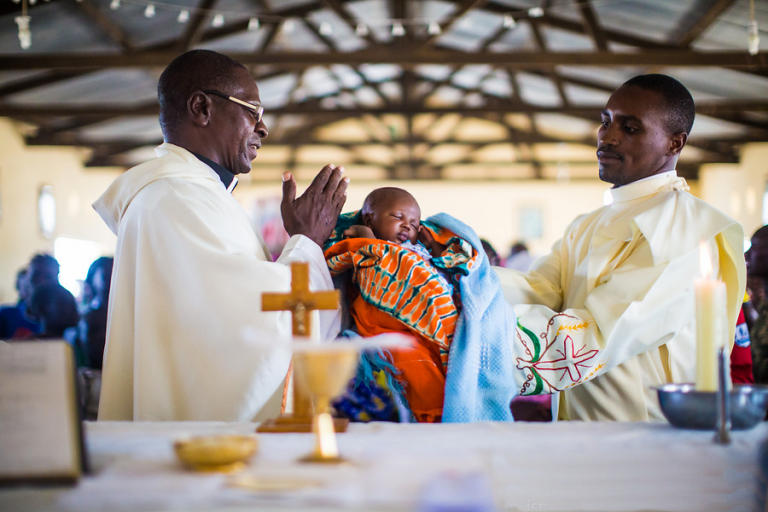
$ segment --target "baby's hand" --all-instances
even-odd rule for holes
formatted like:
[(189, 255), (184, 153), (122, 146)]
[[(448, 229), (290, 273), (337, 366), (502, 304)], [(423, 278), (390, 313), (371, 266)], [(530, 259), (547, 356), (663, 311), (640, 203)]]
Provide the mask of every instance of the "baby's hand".
[(343, 234), (345, 238), (375, 238), (373, 231), (369, 227), (362, 225), (354, 225), (349, 228), (345, 230)]
[(420, 225), (419, 228), (418, 239), (430, 252), (433, 257), (438, 257), (446, 250), (447, 246), (435, 241), (431, 231), (422, 225)]

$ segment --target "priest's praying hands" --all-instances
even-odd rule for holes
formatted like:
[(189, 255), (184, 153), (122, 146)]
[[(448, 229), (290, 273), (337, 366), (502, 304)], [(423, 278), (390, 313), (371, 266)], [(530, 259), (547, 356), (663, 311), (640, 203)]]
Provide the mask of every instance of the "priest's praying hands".
[(346, 191), (350, 178), (342, 177), (344, 168), (329, 164), (321, 170), (304, 193), (297, 198), (296, 194), (297, 184), (292, 174), (287, 172), (283, 174), (283, 196), (281, 206), (281, 212), (284, 226), (289, 235), (304, 235), (320, 246), (326, 241), (335, 227), (336, 221), (346, 200)]

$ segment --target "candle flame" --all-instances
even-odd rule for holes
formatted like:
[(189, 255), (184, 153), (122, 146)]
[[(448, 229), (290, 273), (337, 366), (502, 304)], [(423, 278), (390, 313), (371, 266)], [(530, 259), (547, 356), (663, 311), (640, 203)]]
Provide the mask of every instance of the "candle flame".
[(333, 419), (329, 413), (322, 413), (316, 417), (317, 424), (318, 448), (319, 455), (325, 458), (333, 458), (338, 457), (338, 449), (336, 441), (334, 424)]
[(712, 277), (713, 271), (713, 267), (710, 253), (706, 243), (702, 242), (700, 245), (700, 266), (701, 274), (703, 278), (708, 279)]

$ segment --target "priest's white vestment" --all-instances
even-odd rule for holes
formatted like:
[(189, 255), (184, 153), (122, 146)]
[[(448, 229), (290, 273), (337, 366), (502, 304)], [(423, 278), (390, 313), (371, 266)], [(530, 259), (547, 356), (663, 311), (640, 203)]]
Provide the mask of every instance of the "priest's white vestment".
[(703, 242), (711, 254), (716, 278), (726, 282), (728, 341), (733, 342), (736, 322), (746, 286), (746, 269), (743, 254), (743, 229), (737, 222), (687, 192), (686, 181), (672, 172), (611, 189), (613, 203), (576, 219), (553, 247), (551, 254), (538, 260), (528, 273), (497, 268), (503, 291), (518, 317), (517, 339), (511, 347), (519, 369), (517, 373), (520, 395), (560, 392), (559, 419), (635, 421), (663, 419), (653, 387), (668, 382), (694, 382), (696, 357), (694, 279), (700, 276), (700, 246)]
[[(277, 345), (277, 338), (291, 335), (291, 320), (289, 312), (261, 312), (261, 292), (290, 292), (290, 261), (309, 261), (312, 289), (334, 288), (320, 247), (304, 236), (292, 236), (277, 263), (271, 261), (264, 244), (242, 207), (228, 192), (217, 174), (187, 150), (167, 143), (155, 149), (159, 157), (131, 169), (116, 179), (93, 206), (118, 237), (112, 281), (99, 413), (99, 420), (192, 420), (247, 421), (278, 414), (280, 408), (283, 385), (292, 355), (284, 343)], [(322, 336), (335, 335), (338, 328), (337, 311), (320, 315)], [(253, 331), (274, 333), (274, 337), (262, 335), (260, 344), (243, 337), (243, 330), (250, 327)]]

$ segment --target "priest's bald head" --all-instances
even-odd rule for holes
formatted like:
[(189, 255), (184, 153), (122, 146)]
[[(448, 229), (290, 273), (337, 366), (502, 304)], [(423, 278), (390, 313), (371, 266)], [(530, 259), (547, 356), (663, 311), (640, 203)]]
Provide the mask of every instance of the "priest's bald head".
[(234, 174), (246, 173), (251, 170), (251, 164), (268, 133), (263, 120), (263, 114), (257, 85), (246, 68), (234, 59), (210, 50), (193, 50), (176, 57), (163, 72), (158, 83), (158, 98), (160, 105), (160, 124), (166, 141), (201, 155), (223, 166)]
[(601, 180), (620, 186), (654, 175), (674, 170), (680, 153), (685, 145), (694, 121), (695, 109), (693, 100), (688, 90), (678, 81), (666, 75), (651, 74), (634, 77), (626, 82), (612, 94), (601, 114), (601, 125), (598, 131), (598, 149), (597, 154)]

